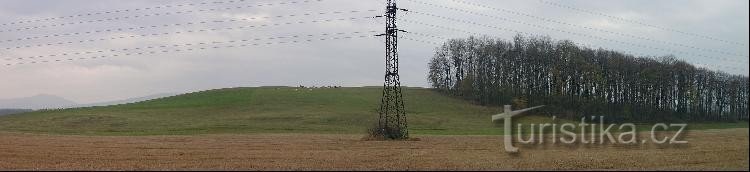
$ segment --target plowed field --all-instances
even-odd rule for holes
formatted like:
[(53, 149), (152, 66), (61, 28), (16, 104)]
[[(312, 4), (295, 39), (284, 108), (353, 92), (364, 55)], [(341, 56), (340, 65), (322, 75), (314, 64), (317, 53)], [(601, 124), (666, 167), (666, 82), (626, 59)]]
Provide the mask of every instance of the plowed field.
[(692, 131), (684, 137), (690, 143), (679, 146), (668, 146), (648, 144), (626, 146), (614, 144), (566, 146), (562, 145), (517, 145), (522, 149), (519, 154), (506, 154), (503, 149), (502, 136), (416, 136), (419, 141), (363, 141), (360, 135), (267, 134), (247, 135), (146, 136), (73, 136), (6, 133), (0, 132), (0, 169), (11, 170), (47, 169), (92, 170), (136, 170), (140, 169), (247, 170), (376, 170), (399, 169), (422, 170), (444, 170), (461, 169), (465, 170), (556, 169), (667, 169), (686, 170), (727, 169), (748, 170), (748, 128)]

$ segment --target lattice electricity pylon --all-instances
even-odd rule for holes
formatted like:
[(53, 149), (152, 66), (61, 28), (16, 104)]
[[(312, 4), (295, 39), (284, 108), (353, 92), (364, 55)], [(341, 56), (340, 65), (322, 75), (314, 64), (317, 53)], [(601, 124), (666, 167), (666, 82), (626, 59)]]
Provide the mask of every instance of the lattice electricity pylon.
[(408, 128), (402, 94), (399, 71), (398, 47), (398, 32), (406, 32), (406, 31), (398, 29), (396, 23), (397, 11), (407, 11), (409, 10), (397, 8), (395, 0), (387, 0), (387, 6), (385, 15), (376, 17), (384, 17), (386, 20), (386, 32), (375, 36), (385, 36), (386, 40), (386, 60), (385, 65), (386, 69), (385, 74), (385, 79), (379, 112), (378, 130), (382, 136), (391, 139), (403, 139), (408, 138)]

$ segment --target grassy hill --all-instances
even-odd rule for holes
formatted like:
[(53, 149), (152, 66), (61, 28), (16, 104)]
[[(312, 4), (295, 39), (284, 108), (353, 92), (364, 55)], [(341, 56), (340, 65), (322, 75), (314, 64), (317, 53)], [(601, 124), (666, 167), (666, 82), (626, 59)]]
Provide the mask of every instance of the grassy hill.
[[(63, 134), (98, 135), (156, 135), (262, 133), (345, 133), (352, 134), (363, 133), (369, 127), (374, 125), (378, 115), (377, 110), (382, 92), (380, 87), (303, 89), (287, 87), (261, 87), (259, 88), (235, 88), (204, 91), (130, 104), (112, 106), (42, 111), (0, 117), (0, 131)], [(448, 97), (425, 88), (406, 88), (404, 93), (410, 132), (414, 134), (499, 134), (503, 132), (500, 126), (490, 122), (490, 115), (502, 112), (500, 108), (478, 106), (465, 101)], [(530, 116), (522, 118), (519, 122), (548, 122), (548, 118)]]
[[(41, 133), (79, 134), (90, 135), (147, 135), (235, 133), (362, 133), (369, 127), (375, 124), (381, 93), (381, 87), (303, 89), (287, 87), (261, 87), (259, 88), (235, 88), (204, 91), (126, 105), (33, 112), (20, 115), (5, 116), (0, 119), (0, 130)], [(417, 88), (407, 88), (404, 93), (412, 133), (424, 133), (447, 132), (481, 134), (495, 133), (493, 124), (489, 122), (490, 115), (502, 111), (501, 109), (476, 106), (464, 101), (443, 96), (427, 89)]]

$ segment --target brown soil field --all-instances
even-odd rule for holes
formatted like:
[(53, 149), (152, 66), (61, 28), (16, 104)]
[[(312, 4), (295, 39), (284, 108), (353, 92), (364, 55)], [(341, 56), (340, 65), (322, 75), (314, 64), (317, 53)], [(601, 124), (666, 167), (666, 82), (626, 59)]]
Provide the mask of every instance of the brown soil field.
[(594, 145), (519, 145), (521, 153), (515, 154), (505, 153), (503, 149), (503, 136), (416, 136), (419, 141), (363, 141), (360, 135), (263, 134), (235, 135), (159, 136), (72, 136), (7, 133), (0, 132), (0, 170), (398, 170), (506, 170), (561, 169), (565, 170), (586, 169), (627, 169), (631, 170), (648, 169), (695, 170), (748, 170), (748, 128), (695, 131), (690, 131), (684, 138), (690, 143), (677, 146), (647, 144), (629, 145), (614, 144)]

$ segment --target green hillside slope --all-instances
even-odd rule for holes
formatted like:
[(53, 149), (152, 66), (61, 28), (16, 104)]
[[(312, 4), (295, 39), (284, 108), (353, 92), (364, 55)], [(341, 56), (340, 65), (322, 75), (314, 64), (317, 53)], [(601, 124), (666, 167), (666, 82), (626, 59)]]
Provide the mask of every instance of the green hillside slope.
[[(12, 131), (42, 133), (98, 135), (154, 135), (232, 133), (361, 133), (375, 123), (382, 88), (374, 87), (352, 88), (329, 88), (303, 89), (287, 87), (262, 87), (260, 88), (236, 88), (205, 91), (131, 104), (114, 106), (47, 111), (0, 117), (0, 131)], [(404, 94), (412, 133), (428, 133), (485, 134), (497, 132), (489, 121), (489, 116), (502, 110), (478, 106), (462, 101), (443, 96), (426, 89), (418, 88), (406, 88)]]
[[(303, 89), (287, 87), (262, 87), (258, 88), (235, 88), (204, 91), (126, 105), (46, 111), (41, 111), (0, 117), (0, 131), (63, 134), (98, 135), (167, 135), (200, 134), (266, 133), (346, 133), (351, 134), (364, 133), (367, 128), (374, 125), (378, 115), (377, 110), (382, 92), (380, 87)], [(411, 134), (502, 134), (502, 128), (490, 121), (490, 115), (502, 112), (500, 108), (478, 106), (465, 101), (444, 96), (429, 89), (419, 88), (405, 88), (404, 93), (410, 130)], [(520, 120), (520, 122), (548, 122), (547, 118), (530, 116)]]

